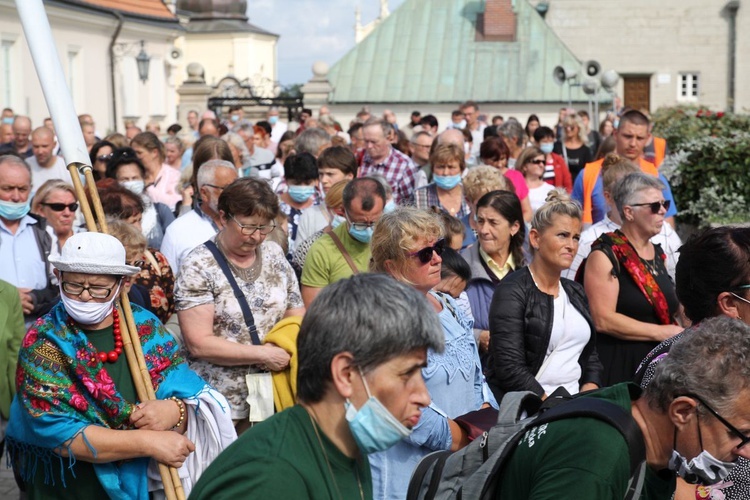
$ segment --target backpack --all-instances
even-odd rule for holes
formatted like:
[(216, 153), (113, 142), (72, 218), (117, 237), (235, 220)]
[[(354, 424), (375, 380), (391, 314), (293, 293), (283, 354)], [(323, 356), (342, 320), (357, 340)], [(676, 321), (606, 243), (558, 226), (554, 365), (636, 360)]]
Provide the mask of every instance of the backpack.
[[(467, 500), (494, 499), (499, 488), (499, 480), (503, 468), (528, 429), (564, 418), (588, 417), (600, 419), (616, 428), (626, 440), (630, 454), (630, 479), (624, 499), (629, 500), (639, 499), (645, 476), (645, 447), (643, 434), (630, 413), (615, 404), (601, 399), (575, 397), (570, 399), (550, 398), (542, 404), (541, 398), (531, 391), (507, 393), (502, 400), (496, 425), (462, 449), (456, 452), (444, 450), (434, 452), (422, 458), (413, 473), (407, 492), (407, 500), (445, 500), (452, 499)], [(525, 414), (534, 416), (527, 418), (521, 418)]]

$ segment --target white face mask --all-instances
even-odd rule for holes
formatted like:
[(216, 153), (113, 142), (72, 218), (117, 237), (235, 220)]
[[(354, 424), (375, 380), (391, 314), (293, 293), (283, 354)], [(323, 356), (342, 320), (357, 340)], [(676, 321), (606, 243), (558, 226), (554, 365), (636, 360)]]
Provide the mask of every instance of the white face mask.
[(124, 181), (120, 183), (121, 185), (137, 195), (141, 195), (143, 193), (145, 186), (144, 180), (131, 180), (129, 181)]
[(73, 320), (82, 325), (94, 325), (102, 322), (112, 311), (112, 307), (114, 300), (118, 297), (119, 287), (118, 283), (118, 287), (111, 292), (110, 299), (106, 302), (95, 302), (93, 299), (87, 302), (82, 302), (66, 296), (62, 289), (62, 285), (60, 285), (60, 296), (67, 313)]

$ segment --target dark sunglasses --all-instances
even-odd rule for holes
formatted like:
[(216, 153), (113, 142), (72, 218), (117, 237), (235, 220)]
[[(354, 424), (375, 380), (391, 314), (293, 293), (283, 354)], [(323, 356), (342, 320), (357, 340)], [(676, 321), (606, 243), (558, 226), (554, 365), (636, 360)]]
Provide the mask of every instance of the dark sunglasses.
[(529, 163), (537, 165), (545, 165), (546, 163), (546, 161), (542, 159), (543, 160), (532, 160), (527, 163)]
[(663, 200), (650, 203), (642, 203), (629, 205), (633, 207), (644, 206), (648, 206), (653, 214), (658, 214), (662, 205), (667, 212), (671, 205), (671, 200)]
[(75, 212), (79, 206), (78, 203), (65, 204), (63, 203), (41, 203), (41, 205), (49, 207), (52, 210), (56, 212), (61, 212), (68, 208), (71, 212)]
[(103, 162), (107, 162), (113, 157), (113, 153), (111, 153), (107, 155), (101, 155), (96, 157), (96, 160), (99, 161)]
[(744, 434), (730, 423), (698, 396), (692, 393), (689, 393), (684, 395), (686, 396), (695, 399), (702, 405), (718, 420), (737, 438), (741, 441), (739, 445), (736, 446), (736, 449), (740, 449), (750, 442), (750, 437)]
[(446, 244), (445, 239), (441, 238), (432, 246), (426, 247), (419, 250), (415, 252), (409, 253), (408, 256), (412, 257), (416, 256), (422, 264), (427, 264), (432, 260), (433, 252), (435, 252), (438, 256), (442, 256)]

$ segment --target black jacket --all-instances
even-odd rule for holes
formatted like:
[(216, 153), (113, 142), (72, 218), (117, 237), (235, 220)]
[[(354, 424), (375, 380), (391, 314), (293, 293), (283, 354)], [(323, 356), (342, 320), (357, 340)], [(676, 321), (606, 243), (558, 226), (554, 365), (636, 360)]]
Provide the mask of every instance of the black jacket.
[[(551, 335), (554, 310), (552, 296), (542, 292), (537, 288), (527, 267), (506, 277), (495, 289), (489, 313), (491, 358), (488, 364), (487, 376), (488, 382), (499, 402), (506, 392), (529, 390), (541, 396), (545, 391), (534, 377), (543, 364)], [(596, 332), (582, 285), (561, 277), (561, 283), (572, 305), (583, 315), (590, 327), (590, 338), (578, 360), (581, 367), (580, 385), (591, 382), (601, 386), (602, 368), (595, 346)]]

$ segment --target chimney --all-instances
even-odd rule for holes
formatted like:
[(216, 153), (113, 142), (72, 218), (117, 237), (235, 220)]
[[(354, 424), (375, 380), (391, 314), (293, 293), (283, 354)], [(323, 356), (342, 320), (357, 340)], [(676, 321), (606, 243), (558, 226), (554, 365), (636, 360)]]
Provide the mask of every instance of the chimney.
[(485, 12), (479, 15), (477, 26), (477, 40), (484, 41), (500, 41), (511, 42), (516, 40), (516, 15), (512, 8), (513, 0), (486, 0), (485, 5)]

